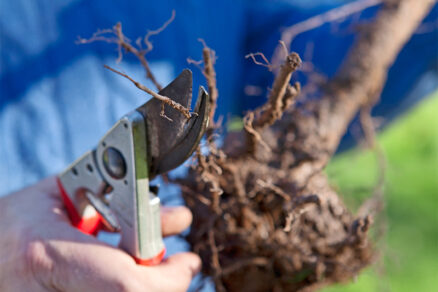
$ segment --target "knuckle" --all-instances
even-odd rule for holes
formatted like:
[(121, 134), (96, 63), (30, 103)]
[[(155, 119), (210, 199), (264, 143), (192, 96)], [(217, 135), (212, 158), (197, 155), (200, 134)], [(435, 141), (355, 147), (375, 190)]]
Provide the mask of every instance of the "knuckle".
[(129, 277), (125, 277), (127, 278), (117, 280), (112, 286), (114, 290), (114, 292), (133, 292), (142, 291), (141, 286), (133, 279)]
[(42, 256), (46, 253), (45, 248), (46, 250), (45, 245), (42, 241), (36, 240), (35, 241), (31, 241), (26, 244), (25, 251), (24, 250), (25, 261), (29, 266), (41, 263)]
[(47, 244), (43, 241), (39, 240), (35, 240), (27, 243), (24, 252), (24, 268), (27, 274), (29, 274), (39, 281), (43, 281), (46, 276), (51, 274), (54, 267), (52, 259), (48, 255), (47, 248)]

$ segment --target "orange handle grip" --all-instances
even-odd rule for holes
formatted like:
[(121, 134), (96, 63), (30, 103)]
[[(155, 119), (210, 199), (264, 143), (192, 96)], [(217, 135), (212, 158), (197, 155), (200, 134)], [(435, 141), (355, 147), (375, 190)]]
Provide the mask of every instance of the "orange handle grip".
[(148, 259), (140, 259), (133, 256), (133, 257), (137, 264), (145, 266), (152, 266), (160, 264), (164, 257), (166, 250), (164, 247), (163, 250), (158, 254), (152, 258)]
[(95, 235), (103, 228), (103, 224), (101, 216), (97, 212), (95, 216), (86, 218), (82, 218), (79, 214), (74, 205), (67, 194), (59, 178), (57, 178), (57, 182), (60, 193), (68, 214), (68, 216), (73, 226), (75, 227), (84, 233), (88, 234)]

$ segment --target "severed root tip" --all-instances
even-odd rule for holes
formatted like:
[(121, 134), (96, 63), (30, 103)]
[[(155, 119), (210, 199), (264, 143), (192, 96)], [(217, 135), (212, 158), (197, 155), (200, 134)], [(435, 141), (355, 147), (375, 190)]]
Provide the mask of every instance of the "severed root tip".
[(283, 112), (292, 102), (295, 99), (299, 92), (299, 85), (292, 87), (289, 83), (293, 72), (297, 70), (302, 63), (301, 59), (297, 53), (291, 52), (286, 58), (283, 64), (281, 65), (280, 70), (275, 79), (269, 97), (266, 107), (264, 107), (262, 113), (254, 122), (254, 127), (260, 128), (271, 125), (282, 116)]
[(351, 227), (351, 231), (352, 235), (360, 239), (364, 239), (365, 238), (367, 233), (373, 222), (373, 218), (369, 215), (367, 216), (362, 218), (356, 219), (353, 223)]
[(298, 54), (294, 52), (293, 52), (287, 56), (286, 60), (282, 66), (283, 67), (285, 67), (290, 70), (290, 73), (298, 69), (298, 67), (300, 67), (302, 63), (302, 61)]
[(270, 149), (263, 140), (258, 130), (259, 130), (272, 125), (273, 123), (281, 118), (285, 110), (289, 108), (295, 101), (300, 91), (300, 87), (299, 83), (295, 83), (293, 86), (289, 83), (293, 72), (297, 70), (302, 63), (301, 59), (297, 53), (291, 52), (286, 58), (280, 68), (279, 72), (276, 76), (267, 103), (254, 111), (247, 114), (244, 120), (244, 127), (248, 138), (247, 141), (247, 154), (255, 154), (256, 144), (259, 143), (266, 149)]

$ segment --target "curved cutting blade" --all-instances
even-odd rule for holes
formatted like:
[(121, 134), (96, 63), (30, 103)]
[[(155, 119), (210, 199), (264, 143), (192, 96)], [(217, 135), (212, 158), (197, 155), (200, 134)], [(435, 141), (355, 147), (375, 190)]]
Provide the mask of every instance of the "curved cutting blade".
[(157, 162), (152, 170), (152, 174), (161, 174), (175, 168), (180, 165), (191, 156), (191, 155), (197, 147), (208, 125), (208, 120), (210, 109), (210, 100), (208, 94), (202, 86), (199, 89), (197, 103), (195, 109), (196, 116), (195, 114), (190, 120), (184, 131), (184, 135), (180, 138), (179, 142), (162, 157)]
[[(166, 172), (180, 165), (193, 153), (206, 129), (210, 107), (210, 103), (207, 92), (201, 87), (199, 93), (195, 111), (196, 114), (189, 120), (180, 112), (168, 105), (164, 105), (164, 113), (170, 120), (161, 115), (162, 109), (162, 102), (154, 98), (149, 101), (137, 109), (145, 118), (146, 122), (149, 163), (149, 173), (150, 177)], [(192, 94), (192, 72), (186, 68), (180, 75), (167, 86), (158, 93), (161, 95), (166, 96), (187, 108), (190, 106)]]

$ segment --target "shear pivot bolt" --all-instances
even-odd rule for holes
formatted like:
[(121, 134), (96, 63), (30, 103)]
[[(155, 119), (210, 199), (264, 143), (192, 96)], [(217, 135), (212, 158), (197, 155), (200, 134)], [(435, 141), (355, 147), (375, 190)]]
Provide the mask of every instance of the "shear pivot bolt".
[(104, 151), (103, 156), (103, 160), (105, 169), (113, 179), (120, 179), (124, 177), (126, 173), (126, 164), (124, 159), (121, 153), (116, 149), (112, 147), (109, 147)]

